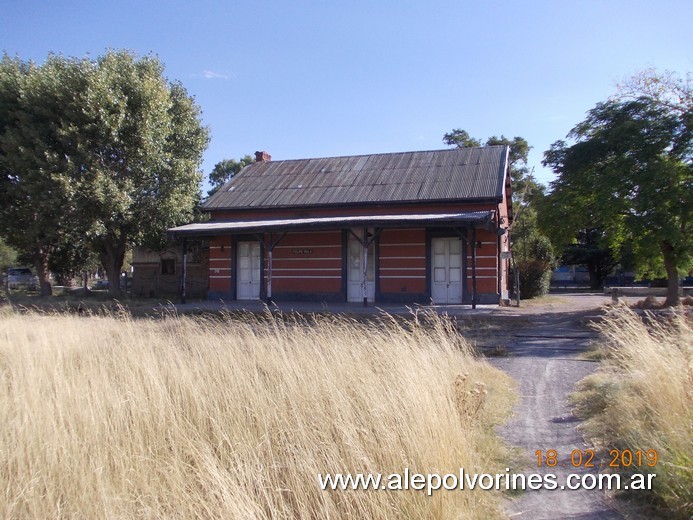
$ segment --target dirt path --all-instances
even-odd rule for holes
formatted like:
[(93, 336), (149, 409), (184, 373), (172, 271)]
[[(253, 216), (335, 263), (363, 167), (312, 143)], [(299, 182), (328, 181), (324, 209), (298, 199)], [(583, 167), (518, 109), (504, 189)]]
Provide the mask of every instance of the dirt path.
[[(571, 464), (571, 451), (589, 448), (577, 430), (579, 420), (572, 415), (568, 397), (577, 382), (597, 368), (597, 363), (582, 360), (578, 357), (596, 335), (580, 323), (587, 311), (566, 312), (565, 307), (557, 311), (553, 309), (546, 312), (533, 312), (529, 317), (531, 325), (518, 330), (506, 340), (507, 357), (491, 358), (491, 363), (509, 374), (518, 382), (520, 397), (512, 418), (499, 432), (511, 445), (518, 446), (528, 461), (527, 467), (517, 470), (527, 475), (534, 473), (555, 473), (559, 487), (571, 473), (585, 473), (583, 469), (576, 470)], [(538, 520), (543, 519), (577, 519), (584, 520), (619, 519), (624, 517), (611, 508), (603, 492), (595, 490), (527, 490), (517, 498), (507, 501), (506, 508), (509, 518)], [(551, 449), (556, 450), (559, 456), (557, 466), (552, 468), (538, 468), (535, 452), (540, 449), (543, 453)]]

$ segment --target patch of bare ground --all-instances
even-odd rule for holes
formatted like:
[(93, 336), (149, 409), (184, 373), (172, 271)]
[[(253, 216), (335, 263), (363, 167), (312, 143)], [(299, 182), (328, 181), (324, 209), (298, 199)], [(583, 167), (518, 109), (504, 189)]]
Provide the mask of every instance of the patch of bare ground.
[[(559, 489), (527, 490), (506, 500), (506, 513), (509, 518), (523, 518), (535, 520), (565, 518), (587, 520), (616, 519), (623, 518), (609, 497), (601, 491), (560, 489), (571, 473), (585, 473), (584, 469), (571, 467), (571, 454), (576, 450), (582, 451), (590, 447), (578, 428), (580, 421), (574, 414), (569, 396), (575, 389), (578, 381), (596, 370), (596, 363), (584, 360), (580, 357), (597, 335), (581, 323), (583, 317), (598, 312), (605, 298), (580, 295), (574, 298), (568, 296), (546, 299), (524, 307), (522, 315), (529, 319), (529, 324), (521, 329), (514, 330), (498, 348), (502, 354), (490, 359), (491, 363), (513, 377), (519, 386), (519, 401), (509, 422), (496, 430), (510, 444), (517, 447), (525, 462), (509, 469), (515, 473), (543, 475), (555, 474)], [(546, 467), (545, 457), (548, 450), (555, 450), (559, 461), (556, 467)], [(537, 457), (537, 450), (544, 461), (540, 466)]]

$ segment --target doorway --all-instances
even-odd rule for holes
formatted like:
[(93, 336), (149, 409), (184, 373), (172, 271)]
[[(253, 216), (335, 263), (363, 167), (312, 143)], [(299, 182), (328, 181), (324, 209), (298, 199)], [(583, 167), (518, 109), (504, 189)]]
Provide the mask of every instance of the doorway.
[(261, 250), (259, 242), (238, 242), (237, 247), (237, 300), (257, 300), (260, 298), (261, 278)]
[(433, 238), (431, 242), (431, 298), (435, 304), (461, 304), (463, 294), (463, 266), (462, 257), (463, 253), (462, 238)]
[[(364, 279), (363, 256), (363, 246), (361, 241), (350, 235), (348, 240), (347, 293), (347, 302), (363, 302), (363, 285)], [(367, 302), (373, 302), (375, 297), (375, 250), (374, 243), (370, 243), (367, 253), (366, 286)], [(364, 234), (362, 229), (354, 232), (360, 237)]]

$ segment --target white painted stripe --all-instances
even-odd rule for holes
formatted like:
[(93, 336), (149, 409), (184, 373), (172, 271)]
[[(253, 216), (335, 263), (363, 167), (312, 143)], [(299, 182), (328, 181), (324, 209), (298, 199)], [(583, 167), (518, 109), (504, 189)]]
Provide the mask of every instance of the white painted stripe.
[(273, 262), (286, 261), (340, 261), (343, 259), (340, 257), (331, 258), (321, 257), (315, 258), (305, 255), (301, 257), (290, 258), (278, 257), (273, 257)]
[(408, 271), (424, 271), (427, 269), (424, 267), (395, 267), (389, 268), (385, 267), (381, 267), (380, 270), (383, 271), (403, 271), (401, 270)]
[(335, 268), (314, 268), (310, 267), (302, 268), (282, 268), (273, 266), (273, 271), (284, 271), (288, 272), (305, 271), (332, 271), (341, 272), (341, 267)]
[(410, 259), (415, 260), (425, 260), (425, 256), (388, 256), (380, 255), (380, 260), (406, 260)]
[(229, 275), (227, 276), (218, 275), (220, 276), (209, 276), (210, 279), (229, 279), (233, 278)]
[(425, 279), (425, 276), (380, 276), (381, 279)]
[(421, 246), (421, 247), (425, 246), (425, 243), (380, 243), (381, 248), (382, 247), (387, 247), (408, 246)]
[(210, 273), (212, 271), (216, 272), (221, 271), (230, 271), (233, 269), (229, 267), (230, 268), (223, 267), (225, 268), (210, 267), (209, 269)]
[(273, 280), (276, 279), (335, 279), (340, 280), (342, 276), (274, 276), (273, 274)]
[(279, 245), (275, 246), (275, 249), (309, 249), (322, 248), (341, 247), (341, 243), (337, 244), (331, 244), (309, 245)]

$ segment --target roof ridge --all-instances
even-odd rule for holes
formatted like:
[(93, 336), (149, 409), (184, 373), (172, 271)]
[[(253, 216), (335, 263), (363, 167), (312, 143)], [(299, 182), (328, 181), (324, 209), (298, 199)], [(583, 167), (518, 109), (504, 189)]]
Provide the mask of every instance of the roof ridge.
[[(395, 152), (382, 152), (367, 154), (341, 155), (331, 156), (309, 157), (286, 159), (272, 159), (271, 161), (267, 161), (264, 163), (278, 163), (304, 161), (327, 159), (341, 159), (350, 158), (371, 157), (393, 155), (400, 155), (416, 153), (429, 153), (452, 152), (464, 150), (488, 149), (505, 147), (509, 145), (490, 145), (486, 146), (464, 147), (455, 147), (439, 149), (421, 150), (411, 150)], [(257, 163), (253, 162), (248, 165), (249, 166), (256, 164), (262, 164), (262, 162)]]

